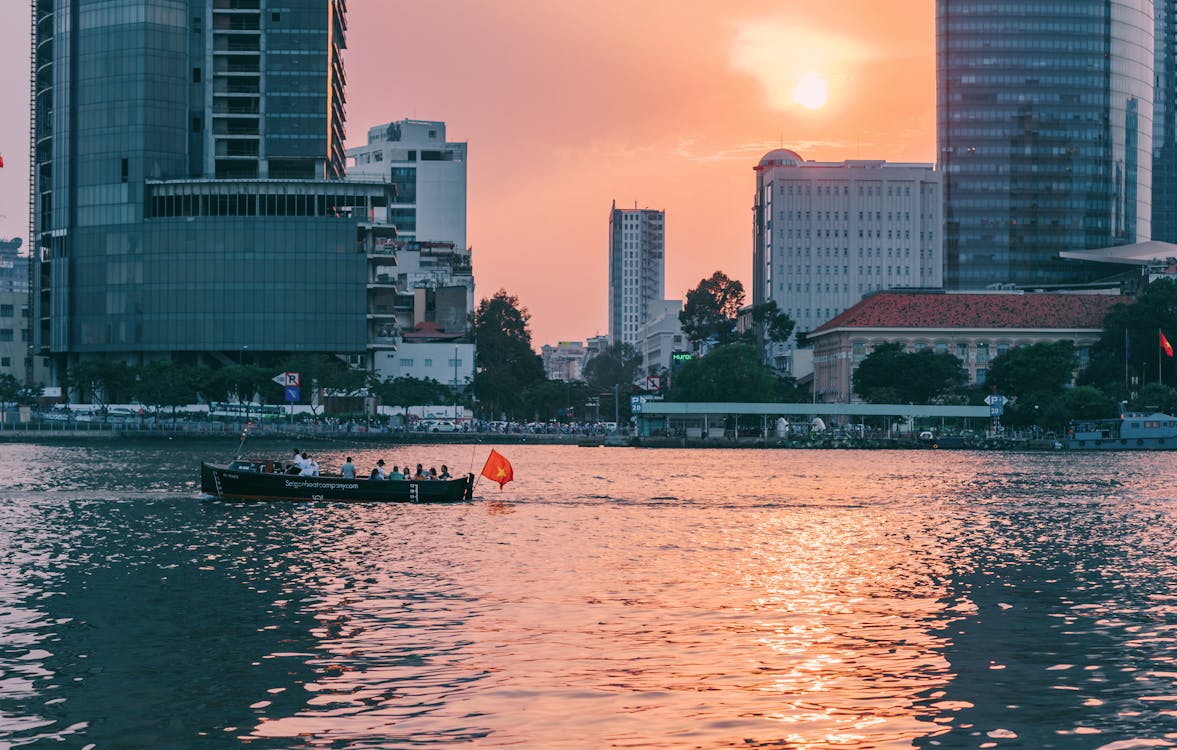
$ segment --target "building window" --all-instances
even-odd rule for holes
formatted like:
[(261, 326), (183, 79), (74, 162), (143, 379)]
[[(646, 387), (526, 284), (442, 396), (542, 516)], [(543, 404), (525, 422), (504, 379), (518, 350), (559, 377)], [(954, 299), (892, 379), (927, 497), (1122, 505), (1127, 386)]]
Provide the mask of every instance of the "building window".
[(414, 360), (411, 358), (400, 358), (400, 366), (410, 368), (414, 366)]
[(976, 371), (976, 379), (975, 381), (978, 385), (986, 383), (987, 374), (987, 370), (984, 368), (978, 368)]
[(197, 84), (202, 83), (202, 71), (200, 67), (194, 67), (192, 70), (192, 83)]
[[(975, 361), (979, 364), (987, 364), (989, 360), (989, 347), (988, 343), (982, 343), (977, 343)], [(985, 382), (981, 380), (978, 380), (978, 382)]]
[(15, 316), (15, 310), (14, 305), (8, 304), (0, 304), (0, 317), (10, 318)]
[(7, 368), (7, 367), (11, 367), (11, 357), (4, 356), (6, 357), (0, 357), (0, 366)]
[(433, 360), (430, 358), (425, 358), (423, 362), (423, 366), (427, 368), (431, 368), (433, 365)]
[(3, 329), (0, 329), (0, 342), (10, 342), (14, 341), (14, 329), (7, 328)]

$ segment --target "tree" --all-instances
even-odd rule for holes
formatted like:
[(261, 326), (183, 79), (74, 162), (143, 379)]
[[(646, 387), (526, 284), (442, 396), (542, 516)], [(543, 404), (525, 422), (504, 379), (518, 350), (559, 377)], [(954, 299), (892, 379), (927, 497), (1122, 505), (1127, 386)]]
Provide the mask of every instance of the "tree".
[(795, 322), (787, 314), (780, 310), (775, 300), (769, 300), (753, 307), (752, 312), (753, 323), (759, 327), (764, 340), (770, 343), (783, 343), (789, 339), (795, 327)]
[(14, 403), (20, 400), (22, 393), (22, 387), (18, 379), (14, 376), (8, 373), (0, 374), (0, 406), (6, 406), (10, 403)]
[(284, 400), (283, 387), (273, 383), (274, 369), (286, 372), (298, 372), (300, 376), (300, 403), (312, 405), (312, 415), (317, 413), (314, 396), (317, 390), (324, 389), (350, 394), (359, 393), (372, 384), (372, 377), (367, 371), (353, 368), (337, 356), (326, 354), (303, 354), (290, 357), (280, 363), (278, 368), (261, 368), (258, 372), (254, 392), (259, 396), (262, 403), (270, 403)]
[(854, 392), (869, 403), (901, 403), (926, 404), (951, 392), (965, 382), (966, 375), (960, 360), (948, 353), (936, 353), (927, 349), (908, 354), (900, 342), (878, 344), (853, 372)]
[(514, 412), (522, 406), (522, 393), (527, 386), (545, 379), (542, 360), (532, 349), (528, 325), (530, 315), (526, 308), (520, 306), (518, 298), (501, 289), (490, 298), (481, 300), (475, 315), (476, 367), (474, 386), (477, 397), (494, 416), (502, 412)]
[(667, 394), (666, 399), (674, 401), (701, 401), (761, 403), (778, 401), (784, 385), (762, 361), (755, 347), (745, 344), (731, 344), (715, 348), (703, 357), (694, 359), (684, 364), (675, 377), (672, 388)]
[[(1162, 354), (1159, 345), (1159, 332), (1163, 331), (1170, 341), (1177, 341), (1177, 282), (1167, 278), (1151, 282), (1133, 304), (1115, 305), (1105, 318), (1101, 337), (1091, 348), (1088, 365), (1078, 378), (1078, 383), (1097, 386), (1106, 393), (1121, 394), (1127, 399), (1129, 389), (1124, 381), (1125, 369), (1141, 383), (1154, 378), (1158, 371), (1158, 360), (1162, 366), (1167, 365), (1171, 376), (1174, 361)], [(1168, 382), (1170, 377), (1161, 377), (1162, 381)]]
[(986, 382), (1005, 395), (1016, 398), (1032, 393), (1059, 394), (1072, 380), (1077, 363), (1076, 349), (1072, 341), (1065, 340), (1049, 343), (1041, 343), (1009, 350), (995, 358), (990, 365)]
[(611, 392), (618, 388), (628, 392), (640, 373), (642, 362), (642, 357), (632, 344), (622, 342), (611, 344), (585, 363), (584, 379), (590, 386), (599, 392)]
[(196, 402), (198, 397), (193, 368), (185, 367), (170, 360), (160, 359), (149, 363), (137, 371), (134, 396), (143, 404), (154, 407), (157, 412), (168, 406), (173, 407), (173, 419), (175, 415), (175, 407)]
[(1129, 404), (1130, 411), (1147, 412), (1157, 411), (1169, 414), (1177, 414), (1177, 389), (1158, 383), (1148, 383), (1141, 387), (1139, 391)]
[(744, 303), (745, 295), (743, 287), (739, 281), (731, 279), (720, 271), (716, 271), (710, 278), (702, 279), (698, 286), (688, 292), (679, 319), (686, 336), (695, 343), (713, 339), (720, 345), (731, 343), (735, 337), (736, 318)]
[(373, 387), (382, 404), (406, 407), (437, 404), (452, 403), (457, 396), (452, 389), (431, 378), (421, 379), (408, 376), (401, 376), (394, 379), (389, 378)]
[(77, 390), (80, 399), (84, 401), (89, 398), (93, 404), (101, 405), (128, 401), (134, 387), (134, 372), (131, 367), (120, 361), (100, 359), (88, 359), (77, 363), (68, 369), (66, 378), (70, 387)]

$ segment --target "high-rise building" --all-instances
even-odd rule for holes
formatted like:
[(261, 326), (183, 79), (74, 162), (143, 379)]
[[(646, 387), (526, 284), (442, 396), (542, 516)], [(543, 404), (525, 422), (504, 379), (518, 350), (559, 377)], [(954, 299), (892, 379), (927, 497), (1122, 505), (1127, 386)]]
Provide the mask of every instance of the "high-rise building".
[(665, 211), (650, 209), (619, 209), (614, 201), (610, 214), (609, 235), (609, 292), (608, 305), (610, 342), (614, 344), (626, 343), (637, 346), (640, 326), (662, 311), (664, 298)]
[(789, 341), (774, 346), (769, 358), (775, 367), (796, 376), (807, 374), (795, 345), (796, 333), (811, 331), (861, 300), (865, 293), (895, 288), (940, 287), (943, 280), (941, 224), (941, 177), (930, 164), (858, 160), (839, 162), (806, 162), (795, 151), (780, 149), (767, 153), (756, 167), (752, 298), (754, 306), (771, 300), (796, 322), (796, 331)]
[(1155, 25), (1153, 147), (1152, 172), (1152, 216), (1151, 239), (1177, 244), (1177, 0), (1154, 0)]
[(406, 120), (370, 127), (367, 144), (348, 150), (348, 179), (382, 180), (393, 186), (388, 207), (374, 211), (373, 220), (395, 228), (395, 238), (388, 247), (396, 256), (377, 268), (377, 277), (392, 284), (376, 294), (389, 300), (396, 315), (380, 332), (382, 342), (386, 334), (396, 342), (396, 348), (377, 352), (373, 361), (373, 373), (380, 378), (404, 377), (429, 378), (460, 388), (472, 382), (474, 371), (474, 346), (472, 335), (474, 288), (470, 251), (466, 244), (467, 178), (467, 144), (447, 142), (445, 122)]
[(347, 171), (349, 178), (376, 178), (390, 181), (396, 190), (386, 212), (386, 222), (396, 226), (398, 237), (407, 240), (452, 243), (455, 248), (466, 249), (467, 191), (467, 143), (447, 142), (445, 122), (406, 120), (371, 127), (368, 132), (368, 144), (347, 150), (349, 162)]
[(285, 0), (279, 5), (259, 0), (37, 0), (33, 3), (34, 183), (34, 342), (38, 352), (53, 359), (55, 381), (80, 358), (107, 357), (135, 365), (159, 356), (214, 365), (237, 362), (245, 349), (256, 362), (294, 352), (346, 353), (356, 364), (370, 363), (375, 321), (369, 314), (375, 230), (369, 229), (371, 215), (387, 206), (392, 187), (385, 182), (345, 182), (343, 70), (341, 52), (345, 45), (345, 0)]
[(1154, 28), (1153, 0), (937, 0), (937, 120), (939, 165), (944, 177), (946, 264), (946, 284), (963, 290), (1003, 283), (1042, 285), (1079, 281), (1098, 273), (1076, 262), (1059, 260), (1058, 253), (1150, 240), (1152, 177)]

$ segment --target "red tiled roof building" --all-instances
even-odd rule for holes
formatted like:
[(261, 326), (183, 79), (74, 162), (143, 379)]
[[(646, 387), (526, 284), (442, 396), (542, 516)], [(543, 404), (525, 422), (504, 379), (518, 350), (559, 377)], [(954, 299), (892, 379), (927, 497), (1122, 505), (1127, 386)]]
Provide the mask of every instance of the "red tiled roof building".
[(1132, 298), (1105, 294), (936, 293), (879, 292), (864, 299), (809, 334), (814, 350), (814, 384), (817, 399), (829, 402), (847, 402), (858, 399), (852, 393), (852, 371), (879, 343), (900, 342), (910, 351), (927, 348), (956, 355), (966, 367), (970, 383), (984, 383), (991, 359), (1013, 347), (1071, 339), (1079, 352), (1081, 366), (1085, 364), (1088, 347), (1100, 337), (1104, 318), (1116, 304), (1129, 304)]

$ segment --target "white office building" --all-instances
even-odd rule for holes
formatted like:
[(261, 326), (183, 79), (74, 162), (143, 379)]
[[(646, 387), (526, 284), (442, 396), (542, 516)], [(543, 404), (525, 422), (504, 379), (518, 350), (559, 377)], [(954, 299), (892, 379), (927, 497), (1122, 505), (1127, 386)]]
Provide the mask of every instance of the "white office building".
[(447, 142), (445, 122), (406, 120), (370, 127), (366, 145), (348, 149), (348, 178), (367, 180), (379, 177), (395, 185), (396, 195), (383, 217), (374, 218), (396, 226), (398, 239), (451, 243), (457, 248), (466, 248), (467, 168), (467, 144)]
[(662, 300), (658, 306), (652, 306), (653, 316), (639, 328), (637, 348), (643, 359), (643, 375), (659, 375), (670, 370), (673, 353), (688, 349), (688, 340), (683, 331), (679, 316), (683, 304), (681, 300)]
[(650, 209), (618, 209), (614, 200), (610, 215), (609, 238), (609, 335), (611, 343), (639, 344), (638, 333), (643, 324), (661, 312), (664, 294), (665, 257), (665, 211)]
[(858, 160), (839, 162), (807, 162), (791, 150), (779, 149), (767, 153), (756, 167), (756, 189), (754, 211), (753, 304), (772, 300), (796, 322), (796, 331), (790, 341), (776, 346), (770, 357), (778, 368), (798, 378), (809, 373), (799, 371), (795, 333), (813, 331), (872, 292), (898, 288), (940, 288), (943, 282), (941, 177), (930, 164)]

